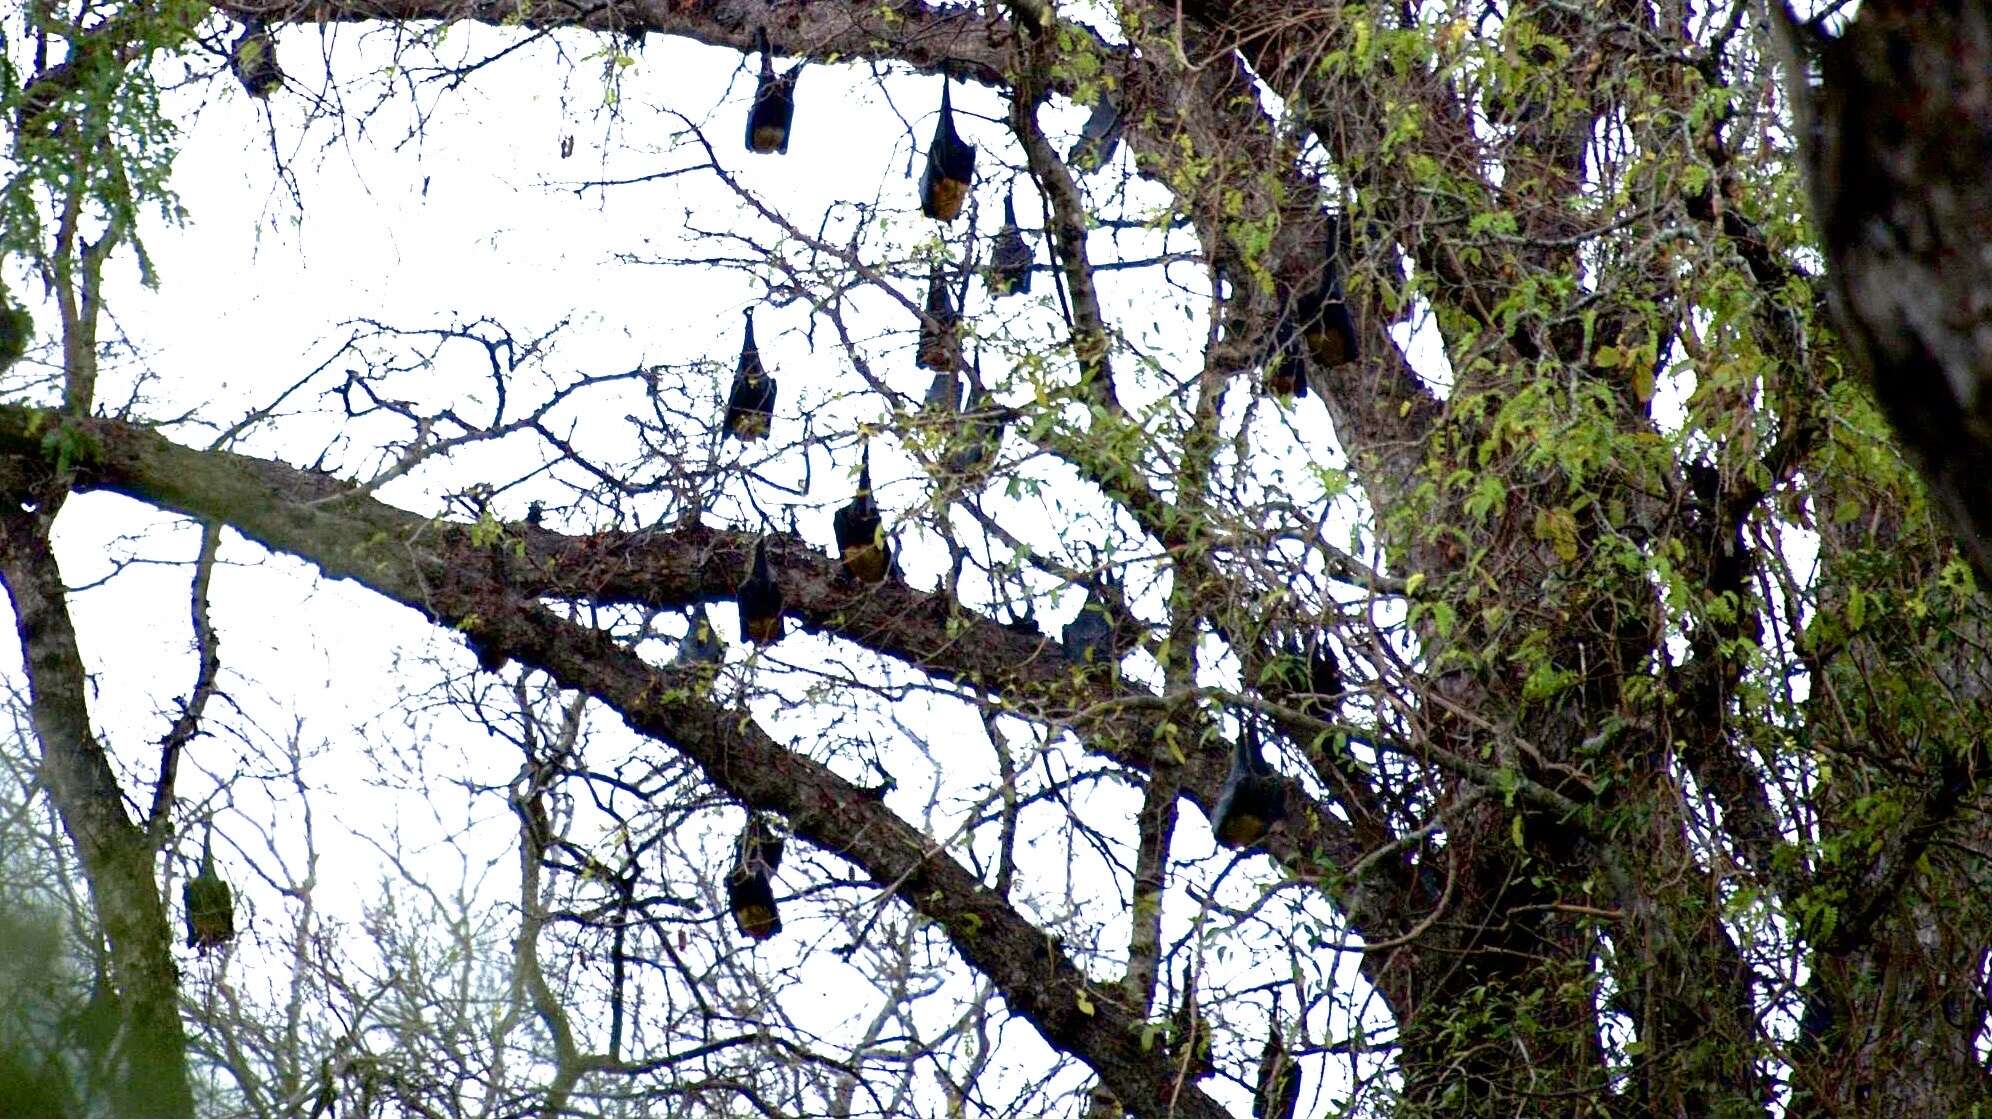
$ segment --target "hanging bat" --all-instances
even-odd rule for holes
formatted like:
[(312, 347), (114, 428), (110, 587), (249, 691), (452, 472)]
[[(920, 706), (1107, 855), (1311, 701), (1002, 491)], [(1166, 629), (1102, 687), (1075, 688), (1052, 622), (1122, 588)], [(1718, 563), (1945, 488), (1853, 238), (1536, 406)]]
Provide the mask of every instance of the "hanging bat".
[(979, 351), (970, 370), (961, 410), (963, 424), (962, 443), (947, 459), (948, 468), (959, 474), (971, 474), (995, 455), (1000, 448), (1005, 427), (1018, 416), (1016, 409), (992, 403), (981, 381)]
[(1340, 262), (1343, 254), (1345, 222), (1342, 215), (1331, 215), (1328, 220), (1327, 241), (1319, 284), (1301, 300), (1298, 311), (1301, 335), (1313, 360), (1323, 368), (1330, 368), (1356, 361), (1360, 355), (1354, 323), (1345, 296)]
[(232, 45), (229, 58), (230, 68), (246, 91), (256, 98), (267, 98), (282, 85), (284, 75), (277, 61), (274, 37), (260, 20), (251, 19), (245, 22), (243, 31)]
[(1291, 318), (1287, 317), (1286, 302), (1282, 301), (1281, 317), (1274, 327), (1274, 337), (1270, 355), (1265, 364), (1265, 390), (1273, 394), (1283, 397), (1302, 398), (1308, 391), (1306, 352), (1299, 331)]
[(758, 941), (765, 941), (780, 933), (782, 926), (772, 888), (772, 877), (781, 862), (784, 846), (763, 817), (754, 814), (736, 840), (734, 862), (725, 879), (729, 910), (740, 933)]
[(724, 422), (725, 432), (744, 442), (762, 439), (768, 434), (777, 393), (777, 382), (764, 369), (755, 340), (751, 306), (745, 311), (746, 321), (743, 342), (730, 392)]
[(1219, 842), (1230, 847), (1249, 847), (1261, 841), (1275, 824), (1285, 817), (1284, 786), (1263, 759), (1256, 722), (1247, 720), (1236, 741), (1231, 766), (1214, 807), (1213, 829)]
[(694, 607), (690, 617), (687, 631), (680, 643), (672, 664), (678, 667), (720, 663), (724, 658), (724, 646), (710, 620), (703, 604)]
[(990, 253), (989, 288), (995, 297), (1029, 293), (1032, 279), (1033, 253), (1017, 222), (1012, 195), (1006, 194), (1004, 205), (1004, 222), (992, 239)]
[(1061, 635), (1064, 652), (1069, 659), (1082, 665), (1110, 665), (1117, 660), (1112, 643), (1114, 628), (1102, 585), (1096, 576), (1088, 576), (1085, 583), (1086, 594), (1078, 614), (1064, 628)]
[(749, 575), (738, 587), (736, 597), (741, 632), (752, 642), (759, 644), (772, 644), (781, 640), (784, 633), (783, 594), (772, 576), (766, 555), (766, 536), (756, 541)]
[(231, 886), (216, 871), (211, 851), (212, 829), (210, 824), (203, 843), (202, 860), (197, 874), (183, 884), (182, 896), (187, 924), (187, 947), (197, 947), (204, 953), (233, 939), (235, 935), (234, 910)]
[(1057, 21), (1051, 0), (1007, 0), (1008, 6), (1019, 25), (1032, 36), (1038, 36)]
[(959, 363), (959, 345), (958, 334), (960, 315), (948, 290), (945, 274), (937, 263), (930, 266), (930, 278), (920, 328), (917, 361), (921, 367), (943, 372), (955, 370)]
[(922, 212), (929, 218), (951, 223), (961, 214), (972, 184), (976, 147), (963, 141), (955, 127), (951, 106), (948, 76), (944, 73), (940, 116), (929, 150), (921, 187)]
[(952, 370), (936, 373), (923, 399), (923, 409), (936, 409), (951, 413), (956, 411), (960, 402), (960, 386), (959, 379)]
[(1334, 712), (1336, 700), (1345, 689), (1340, 665), (1324, 634), (1316, 633), (1308, 659), (1310, 689), (1316, 697), (1303, 704), (1302, 709), (1317, 718), (1328, 719)]
[(862, 455), (856, 495), (849, 504), (839, 509), (833, 517), (833, 530), (844, 570), (856, 579), (868, 583), (882, 582), (890, 568), (890, 545), (885, 541), (881, 515), (873, 498), (869, 468), (869, 450), (867, 445)]
[(795, 86), (804, 62), (799, 62), (784, 75), (778, 75), (774, 67), (771, 48), (765, 27), (756, 27), (756, 40), (762, 59), (753, 101), (748, 118), (745, 141), (748, 150), (757, 153), (786, 153), (793, 119)]
[(1077, 140), (1067, 156), (1067, 162), (1083, 174), (1095, 171), (1111, 163), (1120, 143), (1124, 127), (1118, 108), (1108, 94), (1102, 90)]
[[(1305, 343), (1308, 354), (1316, 364), (1326, 369), (1354, 362), (1360, 356), (1354, 323), (1348, 307), (1339, 290), (1339, 281), (1324, 278), (1321, 288), (1302, 298), (1298, 310), (1301, 337)], [(1334, 270), (1332, 260), (1329, 267), (1331, 277)]]

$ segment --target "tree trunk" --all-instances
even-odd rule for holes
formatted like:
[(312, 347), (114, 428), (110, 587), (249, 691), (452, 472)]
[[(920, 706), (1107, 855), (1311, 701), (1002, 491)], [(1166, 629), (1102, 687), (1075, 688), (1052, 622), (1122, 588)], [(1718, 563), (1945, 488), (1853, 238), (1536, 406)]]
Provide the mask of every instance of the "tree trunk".
[(15, 507), (0, 514), (0, 574), (10, 595), (29, 677), (31, 717), (42, 748), (41, 775), (80, 858), (99, 925), (109, 947), (110, 970), (122, 1019), (110, 1095), (115, 1114), (133, 1119), (189, 1119), (194, 1111), (178, 1003), (178, 971), (171, 957), (169, 919), (154, 874), (154, 851), (143, 829), (126, 815), (123, 796), (105, 752), (90, 728), (85, 671), (66, 604), (65, 589), (47, 537), (48, 519)]

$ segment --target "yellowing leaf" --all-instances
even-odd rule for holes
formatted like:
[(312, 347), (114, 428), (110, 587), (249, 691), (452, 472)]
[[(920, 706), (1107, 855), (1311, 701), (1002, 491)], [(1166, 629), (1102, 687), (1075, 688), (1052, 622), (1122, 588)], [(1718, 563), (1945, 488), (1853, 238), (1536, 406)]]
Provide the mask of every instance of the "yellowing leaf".
[(1567, 563), (1576, 560), (1579, 551), (1577, 530), (1574, 517), (1570, 509), (1558, 507), (1537, 511), (1535, 527), (1536, 538), (1548, 542), (1559, 559)]

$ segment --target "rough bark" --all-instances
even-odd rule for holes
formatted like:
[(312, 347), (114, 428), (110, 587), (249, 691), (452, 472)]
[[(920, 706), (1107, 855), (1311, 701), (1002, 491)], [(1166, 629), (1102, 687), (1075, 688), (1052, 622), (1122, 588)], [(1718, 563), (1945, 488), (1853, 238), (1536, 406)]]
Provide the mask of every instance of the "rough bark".
[(123, 1025), (110, 1098), (118, 1114), (149, 1119), (188, 1119), (193, 1113), (184, 1031), (180, 1019), (178, 973), (169, 951), (172, 940), (167, 912), (154, 875), (154, 848), (144, 827), (131, 818), (105, 751), (92, 730), (87, 702), (88, 686), (61, 575), (48, 542), (49, 519), (21, 507), (17, 493), (0, 510), (0, 579), (4, 579), (27, 667), (31, 717), (42, 748), (41, 774), (80, 860), (106, 944)]
[[(749, 806), (781, 812), (798, 835), (850, 861), (942, 928), (965, 959), (993, 982), (1017, 1014), (1034, 1025), (1051, 1046), (1086, 1061), (1137, 1116), (1222, 1116), (1226, 1113), (1203, 1092), (1179, 1090), (1171, 1069), (1156, 1064), (1140, 1041), (1144, 1013), (1126, 1011), (1096, 992), (1055, 939), (1040, 932), (951, 857), (862, 788), (775, 742), (753, 722), (698, 696), (687, 677), (656, 669), (603, 633), (559, 618), (539, 604), (533, 592), (508, 585), (494, 561), (505, 549), (472, 544), (466, 528), (440, 525), (357, 494), (352, 487), (268, 461), (177, 447), (148, 431), (107, 420), (73, 425), (91, 449), (77, 460), (79, 489), (107, 488), (175, 511), (217, 520), (272, 549), (315, 564), (330, 577), (347, 578), (463, 634), (481, 657), (525, 663), (615, 709), (632, 728), (689, 756), (720, 786)], [(38, 461), (42, 443), (30, 433), (54, 416), (0, 407), (0, 448)]]
[(1840, 319), (1851, 351), (1957, 534), (1983, 585), (1992, 585), (1992, 299), (1992, 266), (1978, 249), (1992, 239), (1992, 6), (1980, 2), (1934, 5), (1899, 2), (1864, 4), (1840, 37), (1818, 42), (1803, 34), (1801, 47), (1817, 53), (1821, 81), (1816, 91), (1804, 71), (1791, 75), (1791, 89), (1807, 117), (1811, 189)]

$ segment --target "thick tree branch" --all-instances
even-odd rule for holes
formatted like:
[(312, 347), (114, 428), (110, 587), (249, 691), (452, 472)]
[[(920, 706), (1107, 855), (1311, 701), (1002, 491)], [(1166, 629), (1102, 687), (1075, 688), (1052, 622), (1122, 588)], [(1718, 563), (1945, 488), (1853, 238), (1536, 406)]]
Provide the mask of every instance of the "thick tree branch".
[[(109, 420), (62, 420), (39, 410), (0, 406), (0, 451), (40, 462), (49, 426), (63, 423), (81, 471), (78, 487), (109, 489), (190, 516), (221, 521), (268, 547), (308, 560), (330, 576), (374, 586), (379, 550), (420, 556), (417, 572), (473, 567), (509, 595), (672, 608), (731, 599), (749, 563), (754, 536), (692, 524), (651, 532), (570, 537), (524, 525), (508, 526), (506, 538), (488, 546), (472, 543), (468, 527), (436, 522), (360, 495), (343, 479), (227, 452), (191, 450), (140, 426)], [(990, 693), (1014, 713), (1072, 729), (1108, 758), (1144, 772), (1151, 768), (1165, 705), (1100, 674), (1078, 674), (1056, 646), (1040, 637), (1024, 636), (960, 606), (943, 593), (919, 591), (902, 583), (857, 584), (844, 577), (837, 562), (791, 537), (777, 537), (768, 554), (784, 590), (787, 612), (809, 626), (904, 660), (927, 674)], [(1293, 872), (1316, 878), (1323, 858), (1344, 868), (1356, 864), (1365, 851), (1333, 813), (1309, 804), (1272, 853)], [(1184, 795), (1208, 812), (1226, 771), (1225, 750), (1191, 750), (1182, 772)]]
[(1841, 38), (1818, 45), (1823, 84), (1815, 93), (1800, 62), (1788, 78), (1807, 144), (1814, 212), (1829, 261), (1835, 305), (1853, 354), (1976, 570), (1981, 587), (1992, 586), (1992, 300), (1992, 262), (1979, 247), (1992, 243), (1992, 4), (1977, 0), (1945, 7), (1887, 0), (1865, 4)]
[[(469, 22), (502, 28), (569, 28), (634, 35), (658, 33), (748, 53), (756, 49), (755, 29), (764, 25), (781, 53), (853, 61), (896, 61), (931, 72), (948, 63), (956, 76), (994, 82), (1009, 68), (1015, 31), (1007, 20), (993, 18), (980, 7), (930, 5), (908, 0), (883, 5), (817, 4), (770, 5), (760, 0), (715, 0), (689, 4), (674, 0), (636, 0), (583, 4), (544, 0), (524, 3), (502, 0), (313, 0), (304, 3), (231, 0), (215, 6), (233, 18), (255, 17), (272, 23)], [(1111, 54), (1115, 50), (1087, 27), (1066, 21), (1060, 31), (1090, 38), (1098, 49)]]
[[(242, 456), (180, 448), (144, 429), (111, 421), (58, 420), (34, 410), (0, 407), (0, 450), (39, 458), (46, 424), (65, 423), (59, 438), (78, 451), (79, 486), (114, 489), (174, 510), (224, 521), (269, 547), (314, 562), (329, 576), (349, 578), (442, 624), (462, 630), (483, 658), (514, 658), (611, 705), (638, 731), (676, 745), (718, 784), (748, 804), (781, 811), (801, 836), (856, 862), (910, 905), (943, 925), (966, 959), (989, 977), (1054, 1046), (1089, 1062), (1138, 1114), (1161, 1114), (1152, 1101), (1168, 1099), (1175, 1081), (1141, 1049), (1139, 1023), (1084, 994), (1086, 981), (1062, 951), (931, 842), (858, 787), (786, 749), (737, 714), (717, 708), (598, 631), (564, 621), (536, 603), (539, 587), (508, 583), (507, 548), (471, 546), (467, 529), (429, 521), (357, 495), (337, 480)], [(1223, 1115), (1222, 1109), (1199, 1094), (1177, 1098), (1178, 1114)], [(1205, 805), (1220, 779), (1221, 762), (1203, 767)], [(789, 575), (799, 557), (782, 556), (784, 582), (802, 585)], [(1333, 819), (1317, 812), (1311, 828), (1324, 829)]]

